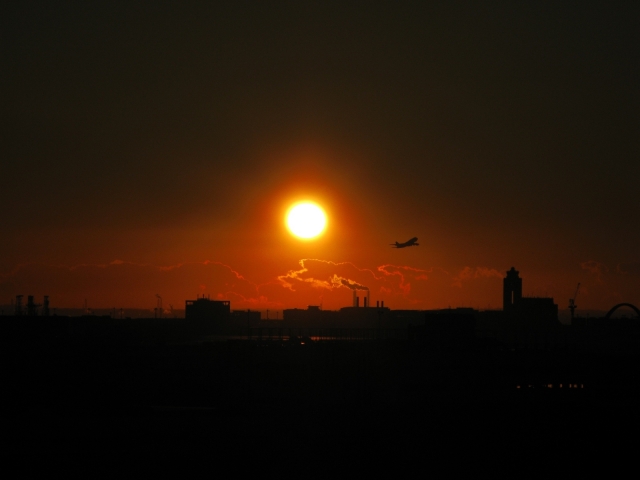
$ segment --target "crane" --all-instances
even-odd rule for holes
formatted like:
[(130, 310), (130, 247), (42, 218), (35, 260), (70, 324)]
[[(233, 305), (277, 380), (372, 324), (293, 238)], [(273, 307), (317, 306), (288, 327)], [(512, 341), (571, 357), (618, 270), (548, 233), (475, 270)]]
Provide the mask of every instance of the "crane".
[(579, 290), (580, 286), (580, 282), (579, 284), (578, 282), (576, 290), (574, 294), (573, 298), (569, 299), (569, 305), (571, 321), (573, 322), (574, 316), (574, 312), (577, 307), (575, 303)]

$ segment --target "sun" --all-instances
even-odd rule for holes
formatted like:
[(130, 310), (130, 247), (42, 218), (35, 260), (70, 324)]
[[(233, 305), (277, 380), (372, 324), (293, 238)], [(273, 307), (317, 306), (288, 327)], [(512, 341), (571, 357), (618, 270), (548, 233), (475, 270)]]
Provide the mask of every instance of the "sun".
[(320, 206), (312, 202), (305, 201), (294, 204), (288, 211), (286, 217), (286, 224), (291, 233), (296, 236), (303, 239), (312, 239), (320, 235), (324, 230), (327, 223), (327, 219), (324, 211)]

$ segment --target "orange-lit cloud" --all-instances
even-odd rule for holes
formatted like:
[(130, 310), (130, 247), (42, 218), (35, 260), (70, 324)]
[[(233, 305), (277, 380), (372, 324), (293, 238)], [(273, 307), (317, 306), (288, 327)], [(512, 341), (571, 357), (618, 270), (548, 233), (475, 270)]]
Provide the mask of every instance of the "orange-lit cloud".
[(427, 273), (431, 273), (425, 270), (407, 266), (399, 266), (387, 264), (378, 267), (377, 270), (388, 276), (394, 276), (398, 278), (399, 283), (399, 287), (404, 296), (408, 296), (411, 290), (411, 283), (406, 279), (409, 278), (417, 281), (428, 280)]
[(362, 289), (367, 289), (366, 282), (360, 279), (367, 278), (374, 280), (379, 280), (371, 269), (360, 268), (350, 262), (335, 262), (327, 260), (315, 259), (300, 259), (299, 264), (302, 268), (298, 270), (290, 270), (287, 274), (278, 276), (278, 279), (284, 287), (295, 292), (294, 282), (301, 282), (309, 284), (314, 287), (330, 290), (341, 287), (351, 289), (355, 288)]
[[(488, 284), (482, 283), (482, 293), (489, 289), (494, 291), (494, 306), (500, 294), (500, 280), (502, 276), (496, 269), (485, 267), (467, 267), (457, 276), (453, 276), (445, 270), (437, 267), (427, 269), (404, 265), (383, 264), (373, 269), (360, 267), (350, 262), (336, 262), (318, 259), (304, 259), (299, 262), (301, 269), (291, 270), (286, 274), (278, 277), (281, 287), (302, 296), (314, 288), (321, 288), (333, 293), (333, 297), (328, 294), (323, 298), (328, 302), (338, 294), (337, 290), (344, 288), (351, 290), (369, 290), (374, 296), (374, 300), (380, 299), (393, 308), (442, 308), (454, 302), (461, 296), (451, 287), (460, 285), (463, 280), (471, 286), (464, 293), (472, 295), (474, 290), (471, 284), (475, 280), (491, 280)], [(349, 305), (350, 297), (341, 295), (342, 304), (333, 307)], [(466, 304), (473, 303), (470, 299)]]
[(636, 262), (620, 262), (613, 268), (602, 262), (594, 260), (580, 262), (581, 269), (588, 272), (589, 276), (582, 280), (579, 295), (578, 303), (585, 308), (607, 310), (617, 303), (625, 302), (632, 303), (639, 301), (638, 293), (640, 285), (640, 264)]
[(273, 280), (260, 284), (253, 282), (243, 273), (224, 263), (216, 261), (185, 262), (168, 265), (155, 265), (117, 260), (102, 264), (53, 265), (35, 264), (18, 265), (10, 272), (0, 275), (0, 303), (8, 303), (17, 294), (49, 295), (54, 305), (79, 308), (86, 300), (92, 308), (129, 307), (154, 307), (157, 293), (163, 298), (164, 304), (181, 308), (185, 300), (201, 295), (232, 300), (232, 308), (245, 309), (285, 308), (323, 301), (328, 308), (339, 308), (350, 304), (350, 291), (370, 289), (378, 298), (395, 301), (398, 306), (404, 301), (417, 305), (423, 303), (418, 292), (416, 296), (411, 296), (411, 282), (427, 282), (427, 271), (407, 266), (384, 265), (373, 269), (360, 267), (350, 262), (336, 262), (319, 259), (303, 259), (299, 261), (300, 269), (293, 269), (282, 275), (274, 275)]
[(624, 275), (640, 276), (640, 262), (635, 262), (631, 263), (621, 263), (617, 264), (615, 271), (616, 273)]
[(592, 260), (588, 260), (590, 261), (581, 262), (580, 265), (582, 269), (587, 271), (595, 276), (599, 282), (602, 282), (602, 276), (609, 271), (608, 267), (604, 264), (600, 262)]
[(468, 266), (463, 268), (453, 279), (452, 285), (461, 288), (463, 284), (461, 283), (470, 281), (474, 279), (483, 278), (503, 278), (503, 274), (495, 269), (483, 267), (477, 267), (473, 268)]
[[(316, 258), (298, 260), (298, 266), (282, 273), (275, 271), (262, 283), (255, 282), (243, 271), (221, 261), (184, 262), (165, 265), (156, 265), (119, 260), (97, 264), (80, 263), (73, 265), (20, 264), (0, 275), (0, 304), (8, 305), (16, 295), (49, 295), (53, 306), (79, 308), (86, 300), (91, 308), (154, 308), (157, 294), (163, 298), (163, 305), (182, 309), (186, 300), (205, 295), (213, 299), (226, 299), (232, 301), (232, 309), (265, 309), (303, 308), (307, 305), (323, 304), (323, 308), (336, 309), (352, 304), (352, 290), (369, 290), (372, 301), (383, 300), (390, 308), (445, 308), (449, 306), (472, 306), (478, 308), (501, 307), (502, 275), (499, 270), (488, 266), (462, 267), (452, 273), (438, 267), (420, 268), (408, 265), (385, 264), (369, 268), (350, 262), (338, 262)], [(584, 308), (606, 309), (619, 302), (637, 302), (640, 267), (636, 262), (620, 263), (613, 268), (592, 259), (575, 266), (589, 276), (575, 279), (582, 282), (579, 304)], [(573, 293), (552, 291), (548, 292), (563, 309), (563, 299)], [(535, 291), (538, 286), (525, 275), (524, 293)]]
[(49, 295), (58, 305), (77, 306), (83, 303), (85, 298), (95, 307), (130, 306), (139, 307), (152, 304), (156, 294), (161, 295), (167, 304), (172, 304), (181, 307), (186, 299), (190, 299), (199, 294), (207, 294), (214, 298), (234, 296), (243, 299), (243, 304), (254, 304), (262, 302), (258, 285), (248, 280), (242, 275), (229, 266), (220, 262), (207, 261), (201, 262), (186, 262), (172, 265), (160, 266), (115, 260), (107, 264), (49, 265), (37, 264), (24, 264), (16, 266), (11, 272), (0, 275), (0, 294), (4, 303), (17, 294)]

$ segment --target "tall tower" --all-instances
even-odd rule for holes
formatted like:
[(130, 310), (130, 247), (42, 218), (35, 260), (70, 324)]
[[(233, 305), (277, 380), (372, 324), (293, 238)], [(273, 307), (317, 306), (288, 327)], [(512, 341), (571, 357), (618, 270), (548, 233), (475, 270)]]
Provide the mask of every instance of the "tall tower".
[(522, 280), (519, 276), (519, 272), (512, 266), (511, 269), (506, 272), (506, 276), (503, 280), (503, 309), (505, 312), (514, 310), (514, 308), (522, 298)]

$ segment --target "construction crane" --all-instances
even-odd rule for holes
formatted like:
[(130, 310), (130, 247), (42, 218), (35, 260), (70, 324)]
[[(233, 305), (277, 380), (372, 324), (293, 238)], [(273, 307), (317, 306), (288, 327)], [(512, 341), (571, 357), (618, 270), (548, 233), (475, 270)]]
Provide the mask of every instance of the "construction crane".
[(575, 303), (579, 290), (580, 286), (580, 282), (579, 284), (578, 282), (576, 290), (574, 294), (573, 298), (569, 299), (569, 305), (571, 321), (573, 322), (574, 316), (574, 312), (577, 307)]

